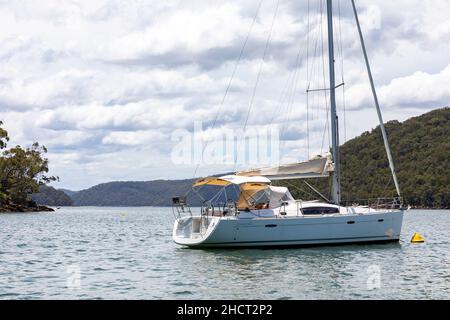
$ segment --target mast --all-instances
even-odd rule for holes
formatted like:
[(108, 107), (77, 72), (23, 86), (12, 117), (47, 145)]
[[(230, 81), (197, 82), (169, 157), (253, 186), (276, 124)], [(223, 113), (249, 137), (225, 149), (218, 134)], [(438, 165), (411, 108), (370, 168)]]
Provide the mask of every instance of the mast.
[(330, 85), (331, 128), (332, 142), (332, 157), (334, 165), (334, 171), (332, 175), (332, 192), (331, 196), (332, 200), (335, 204), (339, 204), (341, 200), (340, 183), (340, 172), (339, 149), (338, 120), (336, 108), (336, 98), (335, 93), (336, 89), (335, 78), (334, 40), (333, 33), (333, 13), (332, 0), (327, 0), (327, 10), (328, 32), (329, 61)]
[(399, 185), (397, 178), (394, 164), (384, 123), (380, 107), (376, 90), (368, 57), (365, 44), (363, 35), (362, 33), (355, 2), (356, 1), (352, 0), (352, 4), (353, 10), (355, 17), (359, 35), (362, 49), (364, 56), (367, 70), (370, 82), (375, 104), (380, 124), (382, 134), (387, 155), (394, 182), (398, 196), (401, 197), (401, 193)]

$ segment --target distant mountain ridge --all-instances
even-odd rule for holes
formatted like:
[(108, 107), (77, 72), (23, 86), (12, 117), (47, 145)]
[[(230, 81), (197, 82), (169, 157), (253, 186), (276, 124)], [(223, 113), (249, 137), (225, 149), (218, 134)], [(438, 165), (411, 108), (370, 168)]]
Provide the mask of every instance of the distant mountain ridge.
[(75, 206), (166, 206), (171, 204), (171, 200), (173, 196), (182, 195), (186, 194), (189, 190), (194, 180), (188, 179), (186, 180), (161, 180), (141, 182), (137, 181), (121, 182), (112, 182), (100, 184), (85, 190), (73, 193), (71, 196)]
[(67, 196), (71, 197), (79, 191), (74, 191), (67, 189), (57, 189), (60, 191), (64, 192)]
[[(404, 122), (392, 121), (386, 124), (400, 185), (406, 203), (417, 207), (440, 208), (450, 208), (450, 108), (446, 107), (410, 119)], [(341, 147), (342, 173), (341, 177), (343, 194), (343, 199), (365, 199), (395, 194), (379, 127), (369, 132), (365, 132), (360, 136), (349, 141)], [(71, 197), (75, 206), (170, 206), (172, 196), (183, 195), (189, 191), (194, 179), (185, 180), (161, 180), (142, 182), (113, 182), (101, 184), (88, 189), (76, 192), (68, 190), (61, 190)], [(313, 181), (324, 194), (329, 194), (329, 185), (325, 178), (320, 181)], [(189, 200), (192, 205), (200, 205), (200, 200), (191, 194)], [(292, 189), (293, 194), (305, 200), (305, 196)], [(290, 184), (299, 184), (299, 181), (291, 181)]]
[(38, 205), (59, 206), (73, 206), (74, 202), (71, 197), (61, 190), (58, 190), (52, 187), (44, 185), (40, 187), (40, 193), (32, 195), (32, 200), (35, 201)]

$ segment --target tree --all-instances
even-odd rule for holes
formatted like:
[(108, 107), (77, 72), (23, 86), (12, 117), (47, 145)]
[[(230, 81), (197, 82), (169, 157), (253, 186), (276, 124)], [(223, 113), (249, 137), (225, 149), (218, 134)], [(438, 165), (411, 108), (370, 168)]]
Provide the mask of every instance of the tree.
[[(417, 207), (450, 208), (450, 202), (450, 144), (449, 140), (450, 132), (450, 107), (432, 111), (421, 116), (412, 118), (402, 123), (395, 121), (388, 122), (386, 126), (396, 167), (397, 174), (405, 204)], [(342, 166), (341, 177), (342, 192), (343, 201), (397, 196), (393, 182), (382, 138), (380, 127), (377, 128), (345, 143), (341, 148), (341, 162)], [(307, 200), (318, 198), (300, 181), (287, 181), (286, 186), (290, 187), (294, 185), (293, 192), (295, 197)], [(308, 182), (323, 194), (329, 197), (330, 191), (330, 183), (325, 179), (314, 179)]]
[(47, 151), (46, 146), (41, 146), (36, 142), (30, 147), (25, 149), (19, 146), (3, 151), (0, 161), (0, 181), (1, 179), (0, 193), (2, 197), (1, 202), (10, 201), (19, 204), (28, 204), (31, 200), (31, 194), (39, 192), (39, 186), (58, 180), (58, 177), (50, 176), (45, 175), (49, 172), (48, 163), (48, 159), (43, 156)]
[[(7, 141), (9, 141), (8, 132), (2, 128), (3, 123), (4, 122), (0, 121), (0, 149), (2, 149), (6, 148), (7, 144)], [(1, 187), (3, 187), (3, 176), (0, 176), (1, 183), (0, 188), (0, 204), (6, 201), (7, 199), (7, 195), (3, 192)], [(2, 166), (3, 160), (3, 158), (0, 158), (0, 166)]]
[(3, 123), (4, 122), (0, 121), (0, 149), (2, 149), (6, 148), (7, 144), (7, 140), (8, 142), (9, 140), (8, 132), (2, 128)]

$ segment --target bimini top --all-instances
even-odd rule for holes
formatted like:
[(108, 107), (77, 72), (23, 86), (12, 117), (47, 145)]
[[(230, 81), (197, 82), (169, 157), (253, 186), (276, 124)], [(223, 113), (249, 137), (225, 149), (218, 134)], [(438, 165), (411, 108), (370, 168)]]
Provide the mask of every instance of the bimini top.
[(216, 177), (209, 177), (198, 180), (193, 184), (193, 187), (208, 185), (217, 186), (227, 186), (233, 184), (238, 185), (249, 184), (265, 184), (269, 185), (271, 182), (271, 180), (265, 177), (259, 176), (248, 176), (226, 175), (228, 176)]

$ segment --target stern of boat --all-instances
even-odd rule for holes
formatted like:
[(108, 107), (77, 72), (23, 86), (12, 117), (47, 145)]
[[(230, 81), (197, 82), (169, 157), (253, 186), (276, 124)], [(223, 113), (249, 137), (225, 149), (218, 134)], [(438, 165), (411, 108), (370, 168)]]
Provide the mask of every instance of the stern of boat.
[(174, 224), (173, 233), (173, 238), (174, 242), (180, 245), (191, 246), (195, 246), (200, 245), (207, 240), (219, 223), (219, 217), (201, 216), (188, 216), (176, 220)]

